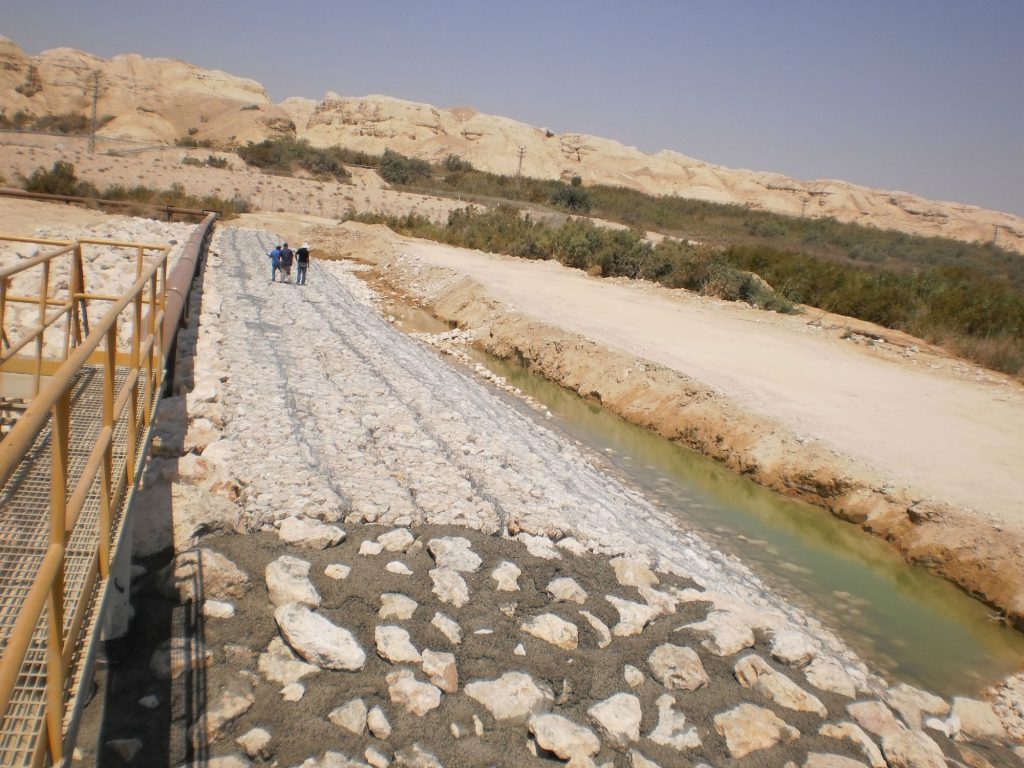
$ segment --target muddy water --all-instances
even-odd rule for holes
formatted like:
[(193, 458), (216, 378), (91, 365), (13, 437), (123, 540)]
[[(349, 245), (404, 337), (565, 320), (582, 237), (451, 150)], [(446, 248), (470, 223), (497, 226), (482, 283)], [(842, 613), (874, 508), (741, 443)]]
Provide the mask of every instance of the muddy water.
[[(555, 418), (545, 420), (603, 456), (608, 468), (678, 517), (681, 525), (696, 530), (720, 550), (736, 555), (781, 594), (831, 627), (866, 661), (891, 682), (907, 681), (946, 696), (975, 691), (1024, 667), (1024, 636), (991, 621), (991, 610), (946, 581), (906, 562), (887, 545), (820, 509), (785, 498), (732, 473), (705, 457), (632, 424), (513, 363), (473, 350), (474, 358), (550, 409)], [(402, 330), (438, 333), (449, 328), (420, 310), (395, 304), (388, 308)]]

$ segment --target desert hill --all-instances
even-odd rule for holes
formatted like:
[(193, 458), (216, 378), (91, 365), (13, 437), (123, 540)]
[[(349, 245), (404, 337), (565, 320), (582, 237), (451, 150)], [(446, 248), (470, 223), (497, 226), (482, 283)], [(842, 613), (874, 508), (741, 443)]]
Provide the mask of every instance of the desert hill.
[(582, 177), (585, 182), (620, 185), (659, 195), (673, 195), (745, 206), (797, 216), (829, 217), (917, 234), (943, 236), (970, 241), (990, 241), (996, 235), (1000, 245), (1024, 252), (1024, 218), (958, 203), (933, 201), (908, 193), (878, 190), (833, 180), (800, 181), (780, 174), (732, 169), (703, 162), (669, 150), (650, 154), (608, 139), (577, 133), (555, 133), (506, 118), (479, 113), (468, 107), (443, 108), (381, 96), (347, 97), (328, 92), (320, 101), (292, 97), (274, 105), (260, 83), (169, 59), (147, 59), (131, 53), (108, 60), (62, 47), (31, 57), (10, 40), (0, 37), (0, 113), (10, 117), (19, 111), (29, 115), (90, 114), (94, 79), (98, 75), (98, 115), (113, 117), (101, 127), (99, 136), (166, 144), (187, 136), (221, 145), (236, 145), (277, 135), (292, 135), (320, 146), (338, 144), (376, 154), (389, 149), (435, 162), (453, 153), (486, 170), (511, 175), (518, 170), (520, 148), (524, 149), (522, 172), (540, 178)]

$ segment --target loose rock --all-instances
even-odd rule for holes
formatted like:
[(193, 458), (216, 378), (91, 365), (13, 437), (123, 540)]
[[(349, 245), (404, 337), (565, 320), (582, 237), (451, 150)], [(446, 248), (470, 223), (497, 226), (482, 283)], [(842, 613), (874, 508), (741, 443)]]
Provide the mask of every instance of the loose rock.
[(578, 629), (575, 625), (553, 614), (548, 613), (540, 615), (521, 625), (521, 630), (557, 647), (567, 650), (575, 649), (578, 644)]
[(301, 656), (309, 662), (322, 668), (353, 671), (361, 669), (366, 661), (365, 653), (355, 638), (348, 630), (335, 625), (325, 618), (298, 604), (288, 604), (277, 609), (274, 615), (278, 625), (288, 644)]
[(439, 568), (430, 570), (429, 574), (434, 584), (433, 591), (442, 602), (451, 604), (458, 609), (469, 601), (469, 591), (466, 583), (459, 573), (448, 569)]
[(668, 690), (695, 690), (707, 684), (709, 679), (698, 655), (691, 648), (665, 643), (655, 649), (648, 658), (648, 664), (654, 677)]
[(553, 596), (556, 601), (574, 602), (581, 605), (585, 604), (587, 598), (587, 594), (574, 579), (567, 577), (553, 579), (547, 586), (547, 592)]
[(428, 549), (434, 558), (438, 568), (460, 572), (475, 573), (482, 564), (481, 558), (472, 551), (470, 541), (462, 537), (444, 537), (430, 540), (427, 544)]
[(492, 571), (491, 578), (498, 583), (496, 587), (497, 591), (516, 592), (521, 590), (517, 582), (518, 578), (521, 574), (521, 570), (514, 564), (506, 561), (502, 563)]
[(735, 758), (740, 758), (752, 752), (769, 748), (782, 741), (790, 742), (800, 737), (800, 732), (786, 723), (769, 710), (750, 704), (741, 704), (733, 709), (715, 716), (714, 721), (716, 731), (725, 738), (730, 755)]
[(636, 696), (625, 693), (618, 693), (588, 709), (588, 714), (606, 741), (616, 749), (623, 750), (631, 743), (639, 740), (642, 715), (640, 701)]
[(404, 595), (396, 593), (385, 593), (380, 596), (381, 602), (381, 607), (378, 612), (378, 616), (382, 619), (395, 618), (399, 620), (407, 620), (411, 619), (419, 603)]
[(362, 699), (355, 699), (329, 712), (328, 719), (334, 724), (347, 730), (356, 735), (362, 735), (366, 728), (368, 715), (366, 706)]
[(644, 563), (627, 557), (616, 557), (609, 562), (614, 571), (618, 582), (623, 586), (636, 587), (653, 587), (659, 585), (659, 579)]
[(490, 681), (478, 681), (467, 684), (464, 690), (467, 695), (482, 704), (496, 720), (526, 721), (531, 715), (546, 710), (549, 702), (554, 698), (551, 691), (538, 687), (530, 676), (521, 672), (507, 672), (497, 679)]
[(454, 655), (450, 653), (433, 651), (426, 648), (422, 654), (422, 670), (431, 683), (446, 693), (452, 694), (458, 691), (458, 677)]
[(654, 730), (649, 734), (649, 738), (655, 743), (672, 748), (678, 751), (695, 748), (701, 746), (701, 740), (695, 727), (686, 728), (686, 716), (680, 711), (675, 710), (675, 700), (671, 694), (663, 694), (656, 701), (659, 713), (658, 723)]
[(282, 520), (278, 533), (282, 541), (297, 546), (320, 550), (335, 546), (346, 539), (346, 533), (336, 526), (326, 524), (305, 518), (289, 517)]
[(529, 723), (529, 729), (541, 747), (555, 754), (565, 760), (570, 760), (591, 757), (599, 751), (600, 743), (597, 737), (590, 729), (575, 723), (560, 715), (549, 714), (531, 716)]
[(783, 674), (773, 669), (760, 657), (755, 654), (750, 654), (737, 661), (734, 669), (736, 678), (743, 686), (757, 691), (781, 707), (798, 711), (813, 712), (824, 718), (828, 715), (826, 708), (816, 697), (804, 691)]
[(407, 663), (421, 663), (421, 655), (412, 644), (408, 631), (402, 628), (394, 626), (376, 626), (375, 633), (376, 652), (379, 656), (394, 664)]
[(288, 555), (284, 555), (269, 563), (265, 570), (265, 579), (271, 603), (276, 607), (289, 603), (298, 603), (312, 609), (318, 608), (322, 599), (308, 577), (311, 566), (309, 562)]
[(457, 622), (441, 613), (436, 613), (430, 623), (436, 628), (453, 644), (457, 645), (461, 643), (461, 629)]
[(441, 691), (433, 685), (417, 681), (413, 672), (403, 668), (391, 672), (386, 677), (390, 699), (392, 703), (405, 708), (408, 712), (417, 716), (421, 716), (441, 705)]

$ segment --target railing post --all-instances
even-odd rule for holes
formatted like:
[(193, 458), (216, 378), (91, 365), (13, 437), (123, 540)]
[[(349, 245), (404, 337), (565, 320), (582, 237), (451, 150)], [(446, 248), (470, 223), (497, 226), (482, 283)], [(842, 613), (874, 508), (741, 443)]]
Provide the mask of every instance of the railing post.
[[(79, 286), (82, 295), (86, 292), (85, 274), (81, 242), (76, 242), (75, 249), (75, 262), (80, 281)], [(81, 323), (80, 341), (89, 335), (90, 331), (88, 317), (87, 304), (84, 295), (78, 299), (79, 303)]]
[[(128, 419), (128, 430), (126, 450), (126, 472), (128, 485), (131, 486), (135, 480), (139, 427), (139, 382), (137, 376), (131, 389)], [(140, 371), (140, 357), (142, 322), (142, 295), (141, 290), (133, 299), (133, 327), (132, 334), (129, 371)]]
[(6, 326), (5, 324), (8, 280), (7, 276), (0, 279), (0, 349), (2, 349), (4, 344), (10, 348), (10, 342), (6, 333)]
[(43, 349), (45, 334), (45, 329), (48, 288), (50, 267), (50, 261), (48, 260), (42, 263), (42, 275), (40, 287), (39, 306), (39, 325), (40, 329), (36, 338), (36, 356), (33, 380), (33, 396), (40, 392)]
[(71, 274), (71, 306), (72, 304), (70, 323), (73, 336), (74, 346), (79, 346), (82, 341), (80, 302), (85, 301), (80, 297), (84, 293), (83, 284), (84, 280), (83, 271), (83, 264), (80, 243), (76, 243), (72, 256), (70, 268)]
[(104, 451), (101, 472), (101, 491), (98, 538), (99, 548), (99, 573), (105, 580), (109, 576), (111, 535), (113, 512), (113, 454), (114, 404), (116, 396), (116, 366), (117, 322), (106, 333), (103, 372), (103, 427), (110, 430), (111, 438)]
[[(48, 742), (52, 761), (56, 764), (62, 759), (62, 736), (64, 709), (64, 695), (66, 672), (64, 662), (64, 568), (62, 555), (61, 562), (50, 588), (47, 609), (47, 695), (46, 716)], [(51, 492), (50, 543), (65, 549), (68, 537), (65, 525), (68, 483), (70, 432), (70, 385), (60, 395), (52, 409), (51, 450), (52, 457), (51, 478)]]

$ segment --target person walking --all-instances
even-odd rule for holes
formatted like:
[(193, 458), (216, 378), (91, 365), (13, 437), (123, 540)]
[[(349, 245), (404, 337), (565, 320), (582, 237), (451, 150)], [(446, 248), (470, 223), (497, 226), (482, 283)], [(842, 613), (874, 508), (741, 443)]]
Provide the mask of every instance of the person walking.
[(305, 285), (306, 281), (306, 277), (309, 261), (309, 243), (305, 243), (296, 251), (295, 255), (297, 268), (296, 285)]
[(285, 282), (291, 282), (291, 270), (294, 254), (285, 242), (280, 253), (280, 260)]
[[(271, 260), (272, 266), (272, 282), (277, 281), (277, 274), (281, 267), (281, 245), (276, 245), (268, 254)], [(282, 280), (283, 278), (283, 272), (282, 274)]]

